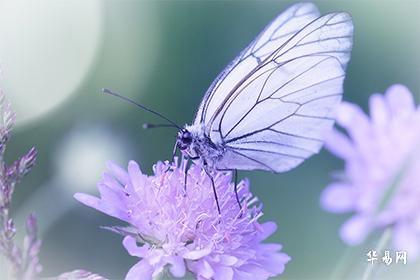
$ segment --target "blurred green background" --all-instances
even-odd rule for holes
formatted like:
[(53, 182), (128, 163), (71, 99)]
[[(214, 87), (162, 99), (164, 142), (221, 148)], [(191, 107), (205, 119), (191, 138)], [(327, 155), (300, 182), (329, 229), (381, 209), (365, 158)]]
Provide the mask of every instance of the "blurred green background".
[[(148, 174), (154, 161), (170, 159), (176, 133), (171, 129), (141, 130), (143, 122), (160, 123), (155, 117), (115, 98), (99, 94), (101, 88), (108, 87), (164, 113), (178, 123), (190, 123), (205, 91), (220, 70), (245, 47), (268, 22), (294, 1), (149, 1), (22, 1), (0, 0), (0, 61), (2, 72), (0, 83), (18, 114), (17, 125), (7, 151), (7, 160), (11, 161), (34, 145), (40, 151), (37, 165), (16, 191), (13, 211), (19, 230), (23, 230), (23, 218), (32, 210), (38, 214), (43, 247), (40, 259), (44, 265), (43, 276), (51, 276), (81, 267), (113, 279), (122, 279), (136, 259), (129, 256), (121, 246), (121, 237), (98, 227), (102, 225), (112, 225), (119, 222), (78, 203), (71, 196), (76, 192), (96, 193), (95, 184), (104, 168), (106, 160), (112, 159), (125, 167), (129, 159), (135, 159)], [(366, 264), (366, 252), (374, 247), (375, 236), (364, 245), (349, 251), (338, 237), (338, 229), (348, 216), (324, 212), (319, 206), (319, 195), (331, 179), (331, 173), (342, 168), (342, 162), (324, 150), (291, 172), (280, 174), (261, 172), (240, 172), (239, 176), (250, 178), (252, 191), (264, 204), (264, 220), (275, 220), (280, 228), (270, 241), (284, 244), (284, 251), (292, 257), (281, 279), (326, 279), (339, 277), (340, 273), (331, 276), (337, 269), (345, 272), (347, 279), (359, 279)], [(359, 104), (366, 109), (369, 94), (383, 91), (393, 83), (404, 83), (416, 94), (420, 94), (420, 30), (420, 1), (314, 1), (322, 12), (345, 11), (352, 13), (355, 27), (354, 47), (345, 83), (345, 99)], [(420, 279), (420, 269), (418, 264), (382, 266), (377, 279)]]

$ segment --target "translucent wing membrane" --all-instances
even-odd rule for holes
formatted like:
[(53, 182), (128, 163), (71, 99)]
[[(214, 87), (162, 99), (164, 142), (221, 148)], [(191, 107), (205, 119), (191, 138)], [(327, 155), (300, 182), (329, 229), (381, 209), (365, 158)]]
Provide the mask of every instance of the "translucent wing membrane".
[(276, 50), (307, 24), (315, 19), (319, 16), (319, 12), (315, 5), (311, 3), (300, 3), (292, 6), (285, 11), (276, 18), (257, 36), (255, 40), (236, 57), (219, 75), (208, 89), (201, 103), (195, 119), (194, 124), (198, 124), (202, 123), (207, 124), (217, 109), (234, 89), (236, 85), (245, 79), (247, 75), (257, 68), (261, 61)]
[(313, 154), (320, 150), (325, 132), (333, 123), (332, 108), (341, 100), (343, 80), (352, 45), (353, 26), (350, 16), (345, 13), (333, 13), (320, 17), (315, 7), (311, 4), (299, 4), (293, 6), (275, 20), (257, 38), (221, 75), (212, 85), (197, 116), (205, 126), (206, 132), (214, 142), (223, 144), (226, 149), (225, 155), (218, 164), (218, 168), (243, 169), (247, 170), (258, 169), (280, 172), (291, 169)]

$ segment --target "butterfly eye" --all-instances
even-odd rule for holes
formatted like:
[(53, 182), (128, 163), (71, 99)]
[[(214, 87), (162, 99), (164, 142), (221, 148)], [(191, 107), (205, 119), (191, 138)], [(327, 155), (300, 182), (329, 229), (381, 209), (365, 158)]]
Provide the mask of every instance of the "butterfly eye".
[(177, 141), (177, 145), (180, 150), (184, 150), (187, 149), (192, 142), (192, 134), (188, 131), (184, 129), (178, 132)]
[(186, 144), (190, 144), (192, 141), (192, 136), (190, 132), (188, 131), (184, 131), (182, 134), (182, 142)]

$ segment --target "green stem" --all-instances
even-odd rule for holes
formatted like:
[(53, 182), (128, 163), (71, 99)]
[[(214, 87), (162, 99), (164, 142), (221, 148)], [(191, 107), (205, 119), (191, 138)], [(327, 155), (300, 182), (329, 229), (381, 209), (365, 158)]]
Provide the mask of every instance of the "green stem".
[[(385, 229), (381, 236), (375, 249), (376, 252), (380, 252), (383, 251), (383, 250), (388, 243), (389, 240), (392, 234), (392, 229), (389, 227)], [(375, 267), (377, 267), (372, 264), (367, 264), (366, 268), (363, 274), (362, 280), (367, 280), (371, 277)]]
[(349, 263), (354, 257), (355, 250), (354, 247), (352, 247), (348, 246), (345, 250), (343, 255), (341, 256), (336, 264), (334, 269), (332, 273), (331, 274), (329, 279), (332, 280), (342, 279), (344, 274), (345, 276), (346, 274)]

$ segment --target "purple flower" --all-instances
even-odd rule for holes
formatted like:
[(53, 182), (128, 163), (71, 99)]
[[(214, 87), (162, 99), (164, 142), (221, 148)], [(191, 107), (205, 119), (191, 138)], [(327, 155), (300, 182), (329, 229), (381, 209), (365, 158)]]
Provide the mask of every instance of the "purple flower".
[(114, 228), (114, 230), (124, 234), (123, 244), (131, 256), (139, 257), (140, 261), (128, 271), (126, 279), (151, 279), (168, 270), (173, 277), (184, 277), (188, 271), (195, 275), (197, 279), (265, 279), (282, 273), (290, 257), (280, 251), (282, 246), (278, 244), (265, 244), (261, 243), (277, 229), (274, 222), (259, 223), (258, 220), (262, 215), (261, 207), (249, 191), (249, 181), (242, 181), (238, 184), (239, 196), (242, 200), (243, 210), (239, 211), (230, 174), (219, 172), (214, 174), (214, 178), (222, 214), (218, 213), (210, 180), (206, 173), (198, 166), (193, 164), (188, 171), (186, 194), (184, 188), (184, 171), (186, 167), (186, 160), (179, 165), (159, 162), (154, 166), (154, 176), (144, 175), (135, 161), (129, 161), (128, 172), (112, 163), (108, 163), (107, 169), (98, 185), (101, 198), (76, 193), (75, 198), (86, 205), (129, 223), (130, 228)]
[(53, 279), (60, 280), (107, 280), (106, 278), (88, 271), (80, 269), (64, 273), (60, 275)]
[(321, 195), (321, 204), (326, 210), (337, 213), (354, 212), (354, 216), (349, 219), (342, 227), (340, 231), (341, 238), (349, 245), (354, 245), (362, 243), (370, 232), (377, 229), (391, 228), (393, 235), (393, 246), (397, 249), (407, 251), (411, 259), (415, 259), (420, 252), (420, 107), (415, 106), (412, 95), (407, 88), (401, 85), (392, 85), (384, 95), (374, 93), (369, 99), (370, 118), (364, 114), (362, 110), (354, 104), (346, 103), (342, 104), (337, 113), (337, 123), (346, 130), (347, 135), (335, 130), (327, 140), (326, 146), (331, 152), (345, 161), (345, 168), (343, 176), (328, 186)]

